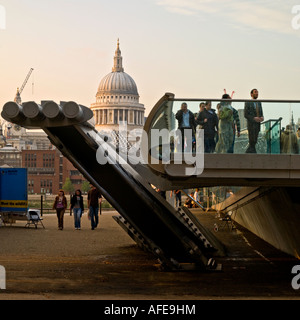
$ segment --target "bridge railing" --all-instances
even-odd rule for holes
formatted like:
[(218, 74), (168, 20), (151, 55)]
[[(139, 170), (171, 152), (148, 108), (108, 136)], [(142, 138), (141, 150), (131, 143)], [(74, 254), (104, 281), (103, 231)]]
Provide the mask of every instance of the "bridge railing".
[[(270, 119), (266, 121), (262, 122), (260, 132), (259, 132), (257, 141), (256, 148), (257, 153), (262, 154), (281, 154), (281, 134), (284, 129), (281, 127), (282, 118), (277, 119)], [(246, 153), (249, 143), (248, 132), (247, 128), (240, 130), (240, 136), (235, 135), (234, 147), (233, 149), (236, 154)], [(289, 139), (290, 139), (289, 143), (292, 145), (291, 136), (290, 134)], [(297, 138), (297, 144), (300, 144), (299, 138)], [(295, 130), (294, 131), (294, 135), (297, 136)]]
[[(272, 100), (234, 99), (230, 100), (214, 99), (188, 99), (176, 98), (171, 94), (167, 94), (154, 108), (155, 110), (148, 116), (146, 128), (149, 130), (154, 129), (166, 129), (170, 132), (173, 132), (170, 137), (170, 153), (183, 152), (190, 152), (187, 149), (187, 138), (183, 142), (179, 128), (179, 122), (176, 118), (176, 113), (180, 110), (183, 103), (186, 103), (188, 110), (192, 112), (195, 119), (199, 120), (200, 106), (202, 104), (206, 105), (209, 101), (211, 105), (210, 113), (215, 114), (219, 121), (218, 126), (218, 133), (215, 127), (214, 143), (217, 144), (220, 138), (221, 127), (225, 122), (220, 119), (219, 108), (224, 106), (235, 110), (234, 124), (234, 128), (228, 129), (234, 131), (234, 136), (233, 153), (240, 154), (245, 153), (249, 145), (249, 139), (248, 124), (244, 114), (246, 104), (250, 105), (254, 108), (253, 102), (257, 102), (262, 106), (264, 120), (261, 123), (256, 145), (256, 152), (260, 154), (299, 154), (300, 146), (300, 131), (296, 131), (300, 125), (300, 101), (296, 100)], [(158, 156), (163, 158), (161, 143), (154, 147), (151, 140), (151, 147)], [(201, 137), (199, 133), (192, 137), (193, 151)], [(197, 129), (204, 129), (204, 138), (206, 135), (206, 127), (198, 122)], [(213, 152), (220, 153), (231, 153), (232, 151), (219, 152), (217, 147)], [(204, 112), (201, 119), (206, 118)], [(182, 150), (182, 143), (184, 145)]]

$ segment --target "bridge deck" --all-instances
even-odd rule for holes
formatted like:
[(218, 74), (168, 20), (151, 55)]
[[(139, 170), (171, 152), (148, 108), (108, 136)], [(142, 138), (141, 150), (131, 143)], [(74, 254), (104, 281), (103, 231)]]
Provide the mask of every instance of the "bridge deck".
[[(166, 189), (187, 188), (207, 186), (231, 186), (235, 185), (240, 186), (299, 186), (300, 182), (300, 166), (299, 155), (294, 155), (280, 154), (276, 155), (264, 154), (204, 154), (204, 167), (203, 172), (199, 175), (186, 175), (185, 168), (191, 168), (191, 165), (181, 164), (175, 164), (171, 160), (171, 164), (150, 164), (152, 171), (148, 173), (147, 179)], [(147, 172), (141, 167), (136, 169), (147, 175)]]

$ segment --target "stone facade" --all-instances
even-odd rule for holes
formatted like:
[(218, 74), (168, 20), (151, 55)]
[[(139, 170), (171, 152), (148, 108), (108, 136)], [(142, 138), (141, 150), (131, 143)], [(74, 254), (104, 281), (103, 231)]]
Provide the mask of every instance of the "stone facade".
[(118, 40), (117, 47), (114, 58), (114, 65), (111, 72), (102, 79), (98, 88), (96, 96), (96, 103), (91, 104), (91, 110), (94, 112), (95, 126), (98, 131), (108, 131), (113, 130), (118, 132), (120, 122), (127, 122), (127, 130), (130, 131), (134, 129), (142, 129), (144, 124), (144, 114), (145, 110), (144, 105), (139, 103), (139, 96), (136, 84), (130, 75), (124, 72), (121, 53)]

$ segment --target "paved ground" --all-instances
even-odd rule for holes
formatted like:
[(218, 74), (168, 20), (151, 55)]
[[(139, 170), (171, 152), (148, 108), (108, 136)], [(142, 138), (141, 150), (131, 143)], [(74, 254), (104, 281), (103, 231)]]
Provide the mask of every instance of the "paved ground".
[[(104, 212), (100, 218), (100, 228), (92, 231), (86, 216), (83, 216), (83, 229), (79, 231), (73, 229), (73, 217), (65, 214), (65, 229), (61, 231), (57, 230), (57, 220), (55, 215), (44, 215), (45, 229), (24, 229), (24, 222), (17, 222), (13, 227), (0, 227), (0, 264), (6, 268), (7, 277), (6, 290), (0, 291), (0, 299), (148, 299), (244, 299), (299, 299), (300, 291), (293, 290), (291, 283), (293, 277), (291, 270), (299, 261), (278, 251), (246, 230), (241, 228), (231, 231), (224, 229), (215, 233), (227, 246), (228, 256), (215, 259), (223, 265), (223, 271), (219, 273), (177, 272), (163, 272), (156, 267), (157, 262), (153, 255), (140, 250), (137, 246), (112, 218), (117, 212)], [(203, 224), (212, 230), (214, 223), (218, 221), (213, 213), (202, 213), (195, 209), (195, 214)]]

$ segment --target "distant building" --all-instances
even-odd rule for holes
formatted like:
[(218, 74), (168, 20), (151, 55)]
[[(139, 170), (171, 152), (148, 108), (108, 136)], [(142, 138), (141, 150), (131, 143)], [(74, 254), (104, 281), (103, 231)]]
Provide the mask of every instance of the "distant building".
[(65, 179), (69, 177), (75, 189), (80, 189), (82, 184), (85, 180), (78, 170), (73, 166), (69, 160), (64, 157), (57, 149), (52, 150), (22, 150), (22, 167), (27, 168), (28, 170), (28, 193), (31, 194), (44, 194), (42, 193), (58, 194), (59, 189), (62, 189)]
[(7, 144), (7, 145), (0, 149), (0, 166), (3, 167), (21, 167), (21, 151), (9, 144)]
[(7, 144), (8, 143), (12, 145), (19, 150), (47, 150), (56, 148), (50, 143), (46, 133), (41, 130), (25, 130), (22, 135), (18, 136), (11, 134), (7, 136), (6, 137)]
[(65, 180), (69, 177), (75, 189), (81, 189), (82, 184), (85, 180), (78, 170), (74, 167), (70, 161), (66, 158), (52, 145), (44, 132), (38, 131), (26, 131), (19, 137), (11, 135), (6, 139), (1, 133), (1, 127), (0, 130), (0, 167), (11, 167), (18, 168), (22, 167), (28, 169), (28, 194), (37, 194), (44, 193), (57, 194), (58, 190), (62, 188)]
[(294, 121), (293, 110), (292, 112), (290, 121), (290, 125), (289, 123), (291, 129), (292, 129), (293, 132), (296, 132), (298, 127), (296, 123)]
[(94, 112), (95, 126), (98, 131), (114, 131), (118, 132), (120, 121), (127, 121), (127, 130), (130, 131), (134, 129), (142, 129), (144, 124), (144, 114), (145, 110), (144, 105), (139, 103), (139, 96), (136, 84), (130, 75), (124, 72), (121, 53), (118, 39), (117, 47), (114, 58), (114, 65), (111, 73), (107, 74), (101, 81), (96, 94), (96, 103), (91, 104), (91, 110)]
[(1, 140), (0, 145), (2, 146), (1, 142), (4, 141), (6, 142), (3, 144), (9, 144), (16, 148), (20, 151), (25, 149), (42, 150), (46, 150), (55, 148), (50, 142), (46, 133), (42, 130), (29, 130), (18, 125), (10, 123), (2, 119), (0, 126), (0, 138)]
[[(21, 167), (28, 168), (28, 192), (34, 194), (47, 193), (56, 194), (62, 187), (68, 176), (75, 188), (81, 188), (82, 182), (85, 180), (79, 172), (50, 142), (45, 132), (41, 130), (28, 130), (16, 124), (1, 120), (0, 130), (3, 130), (3, 136), (0, 131), (0, 166)], [(100, 82), (96, 96), (96, 102), (91, 105), (91, 109), (94, 113), (95, 127), (98, 131), (114, 131), (117, 135), (120, 122), (127, 121), (127, 130), (139, 129), (143, 128), (145, 119), (144, 115), (145, 111), (144, 105), (139, 103), (139, 96), (136, 84), (130, 75), (124, 72), (120, 47), (118, 41), (114, 59), (114, 65), (111, 73), (107, 74)], [(21, 103), (21, 99), (17, 99), (16, 103)], [(115, 139), (119, 141), (118, 134)]]
[(247, 129), (247, 120), (244, 116), (244, 109), (240, 109), (236, 110), (238, 111), (240, 121), (241, 129), (241, 130), (246, 129)]

